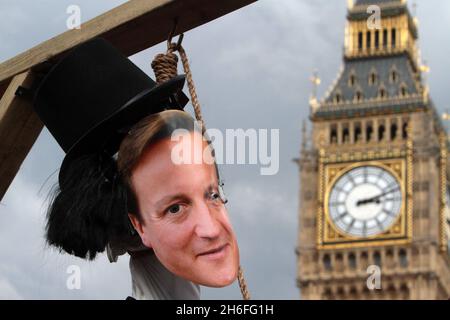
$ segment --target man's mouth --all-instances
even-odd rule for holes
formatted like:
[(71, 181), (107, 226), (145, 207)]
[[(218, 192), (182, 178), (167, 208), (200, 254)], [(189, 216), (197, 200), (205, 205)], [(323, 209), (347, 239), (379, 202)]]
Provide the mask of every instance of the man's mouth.
[(218, 259), (224, 256), (226, 251), (228, 247), (228, 243), (225, 244), (203, 252), (199, 254), (198, 253), (198, 257), (206, 257), (212, 259)]

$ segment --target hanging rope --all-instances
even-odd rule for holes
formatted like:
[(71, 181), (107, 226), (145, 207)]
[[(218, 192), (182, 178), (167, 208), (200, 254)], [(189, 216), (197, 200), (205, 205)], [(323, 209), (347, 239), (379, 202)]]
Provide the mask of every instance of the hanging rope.
[[(154, 71), (157, 83), (159, 84), (169, 80), (177, 75), (177, 70), (178, 56), (174, 53), (178, 51), (182, 61), (184, 71), (186, 75), (187, 83), (191, 99), (195, 114), (195, 117), (201, 126), (203, 134), (206, 130), (203, 119), (200, 105), (193, 80), (186, 52), (185, 51), (181, 44), (183, 38), (183, 34), (180, 35), (177, 43), (171, 43), (172, 33), (169, 37), (167, 44), (167, 52), (164, 54), (157, 54), (151, 64), (152, 68)], [(239, 265), (238, 274), (238, 281), (241, 293), (244, 300), (249, 300), (250, 296), (244, 276), (242, 267)]]
[(238, 273), (238, 280), (241, 293), (244, 300), (250, 300), (250, 295), (247, 286), (246, 281), (244, 277), (243, 270), (241, 266), (239, 266)]
[[(186, 53), (184, 49), (181, 45), (181, 43), (178, 45), (176, 45), (176, 49), (177, 49), (180, 55), (185, 73), (186, 75), (189, 92), (191, 96), (191, 102), (193, 106), (197, 122), (198, 120), (202, 126), (203, 129), (206, 130), (201, 112), (201, 109), (197, 94), (196, 93), (195, 86), (192, 78), (192, 74), (190, 68)], [(170, 46), (173, 47), (174, 43)]]

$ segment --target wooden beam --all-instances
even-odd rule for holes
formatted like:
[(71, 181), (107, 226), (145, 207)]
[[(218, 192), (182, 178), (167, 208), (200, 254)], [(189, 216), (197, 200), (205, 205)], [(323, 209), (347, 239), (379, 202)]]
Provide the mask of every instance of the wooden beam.
[(1, 98), (9, 85), (10, 81), (10, 79), (8, 79), (0, 83), (0, 100)]
[(199, 26), (233, 11), (256, 1), (257, 0), (131, 0), (81, 25), (81, 29), (70, 30), (40, 44), (5, 62), (0, 65), (0, 98), (5, 88), (4, 82), (16, 75), (26, 71), (50, 59), (57, 61), (65, 51), (85, 41), (98, 36), (104, 37), (128, 56), (146, 49), (156, 44), (166, 40), (174, 25), (175, 18), (177, 22), (177, 34), (181, 33)]
[(43, 127), (42, 123), (31, 107), (29, 100), (15, 95), (16, 90), (20, 86), (28, 87), (32, 84), (33, 76), (31, 72), (25, 72), (18, 75), (13, 78), (0, 101), (0, 200), (2, 199), (24, 160), (37, 138)]

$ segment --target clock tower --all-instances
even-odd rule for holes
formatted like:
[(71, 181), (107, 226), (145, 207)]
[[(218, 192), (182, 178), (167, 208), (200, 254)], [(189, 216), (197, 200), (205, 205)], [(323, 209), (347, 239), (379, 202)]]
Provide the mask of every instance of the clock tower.
[[(310, 100), (310, 117), (312, 129), (303, 129), (303, 140), (298, 161), (300, 174), (299, 227), (297, 250), (297, 283), (302, 299), (448, 299), (450, 295), (450, 263), (448, 243), (450, 239), (449, 190), (450, 166), (447, 160), (448, 140), (422, 75), (428, 69), (420, 63), (417, 46), (418, 32), (418, 20), (411, 15), (405, 0), (350, 0), (347, 18), (343, 66), (336, 80), (322, 101), (313, 96)], [(313, 77), (314, 84), (318, 84), (318, 77)]]

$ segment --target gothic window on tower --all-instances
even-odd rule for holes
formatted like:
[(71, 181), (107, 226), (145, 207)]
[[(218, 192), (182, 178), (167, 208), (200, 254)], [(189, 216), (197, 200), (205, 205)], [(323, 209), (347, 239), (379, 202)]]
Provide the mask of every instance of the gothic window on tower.
[(357, 289), (356, 288), (352, 286), (349, 291), (349, 299), (354, 300), (356, 300), (358, 297)]
[(390, 268), (394, 267), (394, 254), (392, 249), (388, 249), (386, 252), (386, 265), (389, 269)]
[(366, 270), (369, 265), (368, 258), (368, 253), (365, 251), (363, 251), (360, 256), (360, 260), (362, 268), (364, 269), (362, 270)]
[(407, 254), (405, 249), (400, 249), (398, 254), (399, 256), (399, 263), (402, 268), (406, 268), (408, 265), (408, 261)]
[(350, 141), (350, 135), (349, 128), (348, 124), (344, 124), (343, 127), (342, 138), (343, 136), (343, 143), (349, 143)]
[(358, 122), (354, 124), (354, 142), (357, 143), (361, 141), (362, 139), (362, 134), (361, 123)]
[(330, 288), (326, 288), (324, 291), (323, 295), (324, 297), (324, 299), (329, 300), (333, 300), (333, 296), (332, 291)]
[(392, 48), (395, 48), (396, 46), (396, 30), (394, 27), (391, 31), (391, 44)]
[(368, 288), (367, 285), (365, 285), (362, 287), (361, 294), (362, 298), (366, 300), (371, 298), (371, 292)]
[(405, 119), (402, 126), (402, 137), (403, 139), (407, 139), (408, 135), (407, 128), (408, 130), (408, 123)]
[(411, 250), (412, 258), (411, 260), (414, 264), (414, 262), (417, 263), (420, 252), (419, 248), (417, 246), (413, 246)]
[(336, 270), (340, 272), (342, 272), (344, 268), (343, 262), (343, 258), (342, 253), (337, 253), (335, 256), (336, 266)]
[(379, 49), (380, 35), (379, 30), (376, 30), (375, 33), (375, 49), (379, 50), (377, 49)]
[(388, 44), (388, 31), (389, 30), (385, 29), (383, 31), (383, 47), (386, 48), (387, 48)]
[(383, 87), (382, 86), (379, 90), (379, 95), (378, 93), (379, 98), (383, 98), (382, 99), (387, 97), (387, 92), (385, 88)]
[(396, 140), (397, 136), (397, 132), (398, 130), (396, 121), (395, 121), (391, 123), (390, 132), (390, 140), (392, 141)]
[(357, 91), (356, 92), (354, 98), (355, 101), (361, 101), (363, 97), (363, 95), (361, 91), (359, 90)]
[(393, 284), (389, 284), (389, 285), (386, 290), (386, 297), (389, 299), (395, 299), (397, 295), (396, 296), (396, 291), (397, 291), (394, 285)]
[(354, 253), (352, 252), (350, 253), (349, 253), (348, 257), (348, 261), (350, 269), (356, 269), (356, 257)]
[(394, 66), (390, 73), (390, 77), (389, 78), (391, 83), (397, 83), (399, 79), (399, 75), (397, 71)]
[(369, 51), (371, 47), (371, 31), (367, 31), (366, 36), (366, 46)]
[(385, 137), (385, 128), (384, 124), (380, 124), (378, 128), (378, 141), (383, 141)]
[(371, 84), (371, 86), (376, 84), (377, 82), (377, 74), (375, 70), (372, 70), (369, 75), (369, 77), (368, 82), (370, 86)]
[(354, 73), (352, 72), (349, 77), (348, 84), (350, 87), (354, 87), (356, 83), (356, 77)]
[(373, 263), (378, 266), (381, 267), (382, 264), (380, 252), (376, 251), (375, 251), (373, 255)]
[(403, 283), (400, 289), (401, 297), (401, 299), (405, 300), (409, 299), (409, 289), (407, 285), (407, 284)]
[(362, 51), (363, 47), (363, 34), (362, 32), (358, 32), (358, 50), (361, 51)]
[(401, 97), (405, 97), (408, 93), (407, 87), (406, 84), (402, 83), (402, 85), (400, 87), (400, 95)]
[(341, 92), (339, 91), (337, 91), (334, 96), (334, 102), (338, 104), (342, 102), (343, 101)]
[(330, 144), (337, 144), (337, 126), (336, 124), (332, 124), (330, 130)]
[(326, 271), (330, 271), (332, 268), (330, 255), (329, 254), (325, 254), (323, 257), (323, 264), (324, 268)]
[(369, 142), (372, 140), (373, 136), (373, 130), (372, 123), (370, 122), (368, 122), (366, 126), (366, 141)]

